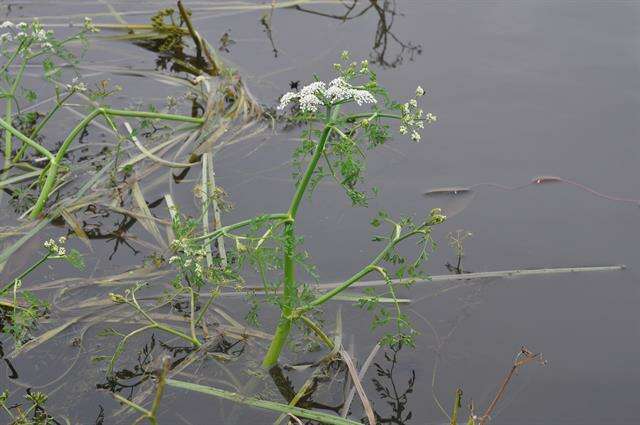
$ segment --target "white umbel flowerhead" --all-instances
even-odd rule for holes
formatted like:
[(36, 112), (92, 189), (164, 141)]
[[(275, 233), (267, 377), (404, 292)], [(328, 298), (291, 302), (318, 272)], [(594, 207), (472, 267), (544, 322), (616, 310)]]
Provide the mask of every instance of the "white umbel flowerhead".
[(320, 106), (334, 104), (340, 102), (354, 101), (359, 105), (377, 103), (377, 100), (369, 91), (355, 88), (342, 78), (336, 78), (329, 83), (328, 87), (324, 82), (316, 81), (304, 87), (298, 92), (287, 92), (281, 97), (278, 109), (282, 110), (294, 100), (298, 100), (302, 112), (316, 112)]
[(404, 135), (409, 134), (412, 141), (420, 143), (421, 137), (420, 131), (424, 129), (425, 123), (430, 124), (436, 122), (437, 118), (436, 116), (430, 113), (425, 113), (420, 107), (417, 99), (425, 95), (425, 91), (421, 86), (417, 86), (415, 93), (416, 97), (401, 105), (399, 108), (402, 114), (401, 119), (401, 124), (399, 128), (399, 133)]

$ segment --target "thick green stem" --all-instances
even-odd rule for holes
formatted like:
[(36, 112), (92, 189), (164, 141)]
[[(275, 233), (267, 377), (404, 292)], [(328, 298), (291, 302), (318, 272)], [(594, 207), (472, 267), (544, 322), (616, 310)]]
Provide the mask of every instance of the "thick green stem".
[(46, 157), (50, 160), (53, 160), (54, 156), (51, 152), (16, 129), (8, 122), (0, 118), (0, 127), (4, 128), (7, 132), (14, 136), (21, 141), (32, 147), (41, 154)]
[(292, 325), (292, 320), (283, 316), (282, 315), (275, 332), (274, 337), (264, 358), (262, 363), (263, 367), (268, 369), (276, 365), (281, 352), (284, 347)]
[(270, 368), (276, 364), (286, 341), (292, 325), (291, 313), (294, 307), (297, 294), (294, 259), (295, 249), (295, 222), (291, 220), (285, 223), (283, 232), (284, 242), (284, 293), (282, 299), (282, 308), (280, 320), (275, 333), (274, 338), (263, 361), (263, 367)]
[(32, 218), (36, 218), (41, 214), (53, 188), (55, 186), (58, 170), (61, 162), (70, 146), (73, 141), (95, 117), (102, 114), (106, 116), (112, 115), (117, 116), (168, 120), (195, 123), (202, 123), (205, 119), (179, 115), (140, 111), (136, 111), (120, 110), (108, 108), (97, 108), (87, 115), (69, 134), (56, 154), (54, 158), (50, 160), (47, 176), (37, 200), (30, 215)]
[[(43, 118), (29, 135), (29, 137), (32, 141), (36, 137), (53, 116), (75, 92), (72, 91), (67, 94), (60, 100), (57, 100), (55, 105), (44, 118)], [(23, 157), (27, 151), (30, 145), (29, 143), (23, 143), (20, 149), (14, 157), (12, 162), (19, 162)]]
[(30, 215), (33, 218), (37, 218), (43, 210), (51, 192), (56, 182), (59, 166), (70, 145), (78, 134), (82, 132), (87, 125), (98, 115), (101, 113), (101, 109), (96, 109), (84, 118), (69, 134), (63, 142), (56, 155), (49, 163), (49, 167), (45, 181), (42, 187), (38, 198)]
[(107, 108), (100, 108), (99, 111), (105, 114), (114, 116), (131, 117), (139, 118), (160, 119), (169, 121), (173, 121), (193, 123), (201, 124), (204, 123), (204, 118), (162, 113), (142, 111), (123, 110)]
[(316, 150), (313, 155), (302, 178), (299, 183), (296, 191), (290, 205), (289, 213), (293, 219), (295, 219), (300, 203), (315, 169), (319, 160), (324, 152), (324, 148), (329, 135), (331, 133), (332, 127), (327, 124), (324, 129), (320, 140), (317, 145)]
[(271, 368), (276, 364), (290, 332), (293, 320), (292, 314), (297, 301), (297, 286), (295, 278), (295, 222), (298, 209), (302, 199), (319, 161), (323, 154), (326, 143), (332, 130), (332, 121), (337, 116), (339, 108), (327, 109), (327, 116), (324, 129), (318, 142), (315, 150), (302, 178), (299, 182), (289, 208), (289, 219), (285, 222), (283, 234), (284, 240), (284, 292), (282, 297), (281, 316), (274, 337), (262, 363), (264, 368)]

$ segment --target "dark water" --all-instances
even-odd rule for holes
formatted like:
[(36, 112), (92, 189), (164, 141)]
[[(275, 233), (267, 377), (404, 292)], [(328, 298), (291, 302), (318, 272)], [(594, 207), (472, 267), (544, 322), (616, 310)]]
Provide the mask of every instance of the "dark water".
[[(427, 110), (438, 115), (438, 122), (424, 133), (421, 145), (398, 140), (369, 160), (369, 182), (382, 190), (368, 210), (352, 209), (341, 191), (331, 184), (320, 186), (312, 203), (303, 204), (301, 232), (324, 281), (335, 281), (356, 271), (376, 253), (367, 220), (382, 206), (393, 213), (422, 214), (432, 207), (453, 207), (457, 213), (434, 234), (440, 245), (427, 266), (431, 274), (448, 274), (445, 264), (456, 259), (444, 236), (460, 228), (474, 233), (465, 244), (464, 268), (469, 271), (624, 264), (628, 270), (608, 273), (555, 275), (478, 283), (436, 294), (449, 286), (419, 285), (404, 295), (414, 299), (409, 312), (420, 332), (415, 350), (403, 349), (398, 353), (393, 382), (401, 392), (411, 387), (403, 415), (413, 412), (407, 423), (447, 423), (434, 401), (434, 392), (448, 411), (460, 385), (481, 411), (491, 400), (521, 345), (544, 353), (547, 366), (529, 365), (515, 377), (493, 418), (495, 424), (637, 424), (640, 341), (638, 257), (638, 205), (601, 199), (566, 183), (535, 185), (514, 191), (478, 186), (472, 199), (456, 200), (443, 196), (425, 198), (421, 194), (436, 187), (469, 186), (487, 181), (516, 187), (544, 174), (574, 180), (611, 196), (637, 198), (640, 116), (640, 6), (637, 2), (535, 1), (442, 2), (413, 0), (396, 2), (397, 15), (391, 31), (405, 44), (421, 45), (420, 52), (405, 50), (401, 63), (393, 64), (402, 49), (390, 38), (384, 66), (375, 66), (380, 81), (397, 97), (410, 96), (418, 83), (427, 89)], [(272, 22), (277, 58), (259, 23), (260, 11), (241, 11), (231, 8), (198, 14), (195, 21), (206, 38), (215, 42), (227, 31), (235, 42), (223, 56), (238, 68), (256, 98), (272, 106), (293, 80), (306, 80), (314, 73), (325, 79), (331, 75), (331, 65), (342, 50), (380, 62), (372, 48), (379, 19), (373, 12), (347, 22), (293, 10), (275, 10)], [(279, 211), (292, 193), (288, 161), (296, 132), (265, 135), (220, 152), (215, 159), (217, 182), (228, 191), (237, 208), (223, 218), (228, 223), (262, 212)], [(108, 418), (117, 406), (107, 394), (95, 392), (95, 384), (104, 381), (101, 368), (83, 357), (68, 376), (48, 388), (55, 411), (68, 415), (72, 423), (93, 423), (102, 404), (107, 418), (104, 423), (129, 423), (130, 417)], [(240, 423), (272, 423), (274, 416), (264, 412), (240, 412), (217, 400), (169, 389), (161, 423), (224, 424), (237, 416)], [(13, 362), (25, 382), (43, 382), (70, 366), (69, 341), (83, 326), (75, 325), (49, 349), (30, 353)], [(10, 17), (41, 15), (44, 22), (65, 23), (64, 13), (83, 15), (107, 10), (102, 2), (3, 2), (2, 7), (12, 4)], [(124, 247), (107, 262), (114, 243), (97, 241), (85, 277), (117, 273), (139, 263), (146, 252), (134, 256)], [(346, 341), (353, 341), (356, 355), (363, 360), (375, 343), (368, 316), (358, 309), (342, 305)], [(105, 52), (113, 51), (113, 59), (140, 69), (154, 68), (155, 55), (122, 43), (98, 42), (98, 49), (88, 54), (93, 63), (104, 63)], [(128, 89), (126, 95), (150, 101), (164, 98), (148, 83), (113, 77)], [(377, 395), (372, 367), (364, 385), (378, 413), (393, 417), (393, 408)], [(112, 1), (117, 11), (152, 12), (158, 4)], [(181, 204), (193, 206), (190, 181), (173, 189)], [(33, 279), (38, 282), (69, 275), (70, 270), (55, 269)], [(325, 13), (340, 13), (341, 6), (323, 4), (305, 6)], [(106, 354), (113, 346), (98, 345), (85, 348), (91, 355)], [(206, 363), (199, 373), (220, 374), (214, 363)], [(144, 22), (150, 14), (127, 15), (132, 22)], [(189, 2), (193, 8), (231, 3)], [(149, 238), (138, 224), (130, 232)], [(230, 312), (242, 305), (231, 301), (224, 305)], [(376, 361), (383, 367), (389, 367), (381, 352)], [(244, 365), (229, 365), (240, 377)], [(167, 190), (161, 186), (149, 191), (160, 196)], [(102, 326), (96, 325), (85, 332), (93, 336)], [(8, 383), (9, 369), (3, 369), (1, 380)], [(96, 22), (111, 22), (111, 17), (95, 17)], [(245, 358), (254, 353), (260, 348), (248, 347)], [(327, 312), (328, 323), (333, 323), (334, 311)], [(295, 383), (304, 378), (292, 373)]]

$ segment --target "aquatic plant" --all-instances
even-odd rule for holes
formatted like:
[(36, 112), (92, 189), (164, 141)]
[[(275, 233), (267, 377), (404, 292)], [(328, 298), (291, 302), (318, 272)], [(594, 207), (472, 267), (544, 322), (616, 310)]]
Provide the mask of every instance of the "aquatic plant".
[(10, 421), (10, 425), (51, 425), (60, 423), (47, 411), (46, 405), (48, 398), (47, 394), (37, 391), (32, 391), (28, 388), (24, 397), (28, 406), (23, 406), (22, 404), (12, 405), (7, 404), (10, 394), (8, 391), (4, 390), (0, 395), (0, 407), (7, 415)]
[[(228, 286), (240, 290), (244, 288), (243, 271), (253, 270), (262, 281), (262, 295), (282, 311), (272, 341), (262, 363), (267, 369), (276, 364), (294, 324), (302, 324), (328, 346), (332, 346), (330, 339), (313, 318), (324, 304), (340, 295), (354, 284), (373, 273), (379, 274), (386, 283), (387, 292), (383, 294), (370, 291), (356, 299), (362, 308), (374, 313), (373, 327), (394, 324), (394, 330), (384, 334), (383, 343), (412, 345), (415, 332), (401, 309), (392, 280), (392, 275), (407, 284), (422, 275), (421, 267), (433, 245), (430, 229), (446, 219), (437, 208), (417, 220), (407, 216), (396, 219), (381, 211), (372, 222), (373, 227), (390, 226), (388, 235), (374, 237), (374, 241), (383, 242), (384, 246), (371, 262), (345, 281), (324, 292), (318, 292), (296, 275), (297, 268), (313, 278), (316, 273), (305, 252), (299, 250), (302, 239), (296, 232), (296, 226), (303, 199), (311, 194), (322, 178), (331, 178), (344, 189), (354, 206), (366, 206), (375, 189), (370, 192), (362, 189), (367, 152), (377, 148), (392, 138), (389, 122), (398, 122), (398, 132), (416, 143), (421, 140), (420, 130), (437, 119), (433, 114), (423, 112), (418, 102), (425, 93), (421, 87), (416, 88), (414, 97), (403, 104), (391, 101), (366, 61), (350, 63), (348, 53), (344, 51), (341, 63), (335, 64), (336, 78), (327, 83), (315, 80), (299, 90), (286, 93), (281, 97), (278, 110), (291, 110), (290, 119), (304, 126), (301, 143), (294, 151), (294, 175), (296, 188), (286, 212), (260, 215), (198, 235), (198, 219), (182, 219), (176, 210), (172, 209), (174, 240), (170, 245), (175, 254), (168, 260), (179, 272), (172, 282), (174, 290), (170, 299), (187, 294), (189, 334), (160, 324), (143, 310), (136, 298), (136, 293), (144, 286), (138, 285), (121, 295), (111, 294), (112, 301), (128, 304), (139, 312), (149, 324), (125, 336), (121, 345), (131, 336), (148, 329), (156, 329), (171, 333), (196, 346), (202, 345), (196, 333), (211, 302)], [(225, 266), (219, 257), (214, 263), (209, 257), (212, 243), (226, 237), (234, 243), (233, 260)], [(396, 246), (411, 239), (416, 240), (419, 248), (416, 258), (408, 259), (397, 253)], [(197, 302), (206, 286), (210, 292), (208, 302), (196, 314)], [(381, 296), (386, 296), (395, 307), (390, 311), (380, 302)], [(256, 319), (259, 303), (254, 303), (249, 318)], [(110, 372), (123, 346), (119, 346), (110, 363)], [(236, 233), (244, 228), (245, 234)]]
[[(204, 118), (149, 111), (118, 109), (99, 104), (110, 92), (103, 90), (90, 90), (85, 83), (75, 78), (68, 84), (62, 84), (56, 79), (62, 76), (62, 68), (77, 63), (77, 56), (68, 49), (68, 45), (73, 42), (87, 42), (87, 35), (98, 30), (88, 18), (83, 29), (74, 35), (61, 39), (56, 38), (53, 31), (47, 30), (36, 20), (29, 24), (22, 22), (17, 24), (7, 21), (0, 25), (5, 32), (0, 35), (0, 55), (7, 59), (0, 69), (0, 75), (4, 84), (0, 89), (0, 97), (6, 100), (4, 118), (0, 118), (0, 126), (3, 130), (4, 152), (3, 178), (12, 168), (25, 169), (30, 172), (39, 172), (39, 179), (35, 182), (39, 187), (38, 194), (34, 203), (29, 209), (31, 218), (36, 218), (41, 215), (64, 170), (63, 162), (72, 144), (95, 118), (101, 117), (106, 121), (107, 125), (117, 133), (117, 127), (113, 121), (114, 117), (128, 117), (146, 120), (166, 120), (200, 125), (204, 122)], [(20, 93), (23, 99), (32, 103), (38, 98), (35, 91), (23, 85), (25, 68), (34, 63), (39, 63), (42, 67), (45, 80), (53, 86), (55, 93), (55, 105), (27, 135), (14, 127), (14, 122), (21, 120), (14, 115), (14, 104), (20, 112)], [(82, 120), (70, 131), (56, 151), (52, 151), (36, 140), (58, 111), (75, 95), (86, 93), (92, 101)], [(31, 148), (41, 157), (33, 159), (38, 163), (45, 162), (45, 167), (40, 169), (22, 161)], [(25, 173), (19, 178), (14, 177), (13, 181), (27, 180), (34, 177), (33, 173)], [(14, 138), (22, 144), (14, 155)], [(15, 61), (20, 64), (14, 73), (10, 72)], [(56, 62), (65, 60), (66, 64)]]
[(0, 288), (0, 297), (10, 293), (9, 299), (0, 298), (0, 333), (8, 334), (13, 338), (16, 350), (20, 348), (22, 344), (29, 340), (32, 332), (38, 324), (38, 319), (46, 314), (48, 310), (48, 303), (22, 288), (22, 281), (39, 267), (47, 262), (58, 260), (65, 260), (75, 268), (84, 268), (83, 259), (78, 251), (74, 249), (68, 250), (65, 246), (67, 238), (63, 236), (57, 240), (49, 239), (43, 244), (46, 251), (40, 258), (11, 281)]

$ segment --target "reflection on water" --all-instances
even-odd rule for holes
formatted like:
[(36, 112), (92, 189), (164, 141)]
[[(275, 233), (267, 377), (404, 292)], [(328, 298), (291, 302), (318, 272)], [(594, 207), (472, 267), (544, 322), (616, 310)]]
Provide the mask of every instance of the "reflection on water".
[(409, 398), (413, 393), (416, 380), (416, 375), (414, 370), (409, 370), (408, 377), (398, 377), (397, 374), (407, 375), (406, 371), (400, 372), (396, 370), (399, 360), (399, 353), (402, 347), (400, 346), (392, 346), (390, 350), (384, 353), (385, 363), (376, 362), (375, 365), (377, 378), (373, 378), (372, 381), (381, 400), (387, 405), (386, 412), (381, 414), (378, 409), (382, 410), (382, 408), (376, 409), (376, 420), (380, 423), (404, 425), (412, 419), (413, 413), (409, 404)]
[(371, 57), (371, 62), (386, 68), (394, 68), (402, 64), (407, 57), (412, 62), (416, 55), (422, 54), (422, 46), (409, 41), (403, 41), (392, 29), (397, 16), (401, 14), (396, 0), (355, 0), (342, 3), (343, 10), (338, 12), (327, 12), (320, 9), (312, 9), (305, 6), (295, 5), (291, 8), (299, 11), (344, 22), (354, 20), (369, 15), (374, 15), (378, 21), (374, 36)]
[[(544, 351), (551, 363), (495, 412), (492, 424), (549, 423), (637, 423), (637, 402), (635, 392), (640, 376), (632, 366), (640, 354), (638, 305), (637, 210), (638, 106), (637, 91), (637, 3), (585, 3), (578, 9), (570, 2), (501, 2), (456, 4), (441, 2), (356, 0), (331, 4), (302, 4), (285, 10), (275, 9), (201, 18), (206, 38), (230, 47), (219, 52), (234, 59), (243, 72), (260, 78), (249, 82), (268, 106), (287, 86), (312, 73), (325, 74), (318, 57), (336, 57), (344, 48), (359, 56), (368, 51), (381, 80), (389, 81), (398, 92), (411, 93), (417, 80), (430, 87), (428, 97), (441, 118), (429, 136), (429, 142), (418, 146), (394, 145), (403, 161), (389, 172), (389, 155), (372, 164), (382, 194), (373, 208), (390, 205), (419, 215), (431, 207), (441, 207), (449, 219), (428, 272), (454, 272), (625, 263), (631, 271), (606, 276), (569, 276), (528, 279), (494, 286), (482, 281), (440, 287), (426, 284), (411, 290), (412, 310), (432, 320), (423, 327), (416, 350), (387, 350), (363, 380), (380, 423), (442, 423), (445, 418), (429, 394), (441, 394), (442, 405), (448, 407), (458, 384), (482, 403), (489, 403), (512, 352), (525, 342)], [(281, 165), (289, 154), (286, 138), (270, 136), (220, 152), (216, 172), (222, 185), (234, 188), (249, 175), (259, 176), (231, 195), (239, 208), (223, 218), (227, 222), (278, 207), (280, 193), (290, 191), (289, 168)], [(362, 210), (334, 223), (344, 206), (321, 187), (318, 200), (308, 210), (308, 245), (330, 282), (348, 275), (373, 252), (361, 243), (367, 233)], [(89, 205), (80, 220), (87, 237), (110, 242), (105, 250), (96, 244), (94, 258), (114, 258), (110, 265), (122, 273), (153, 249), (136, 241), (136, 217)], [(76, 367), (73, 380), (136, 397), (138, 388), (151, 386), (148, 378), (162, 352), (172, 354), (174, 370), (182, 367), (191, 354), (186, 347), (173, 347), (153, 336), (123, 359), (114, 382), (102, 382), (90, 374), (97, 368), (89, 364)], [(176, 46), (157, 55), (103, 41), (112, 56), (117, 46), (127, 64), (186, 74), (206, 67), (202, 58)], [(70, 389), (68, 384), (52, 396), (52, 402), (86, 390), (85, 395), (63, 405), (68, 412), (77, 412), (77, 423), (108, 423), (117, 406), (86, 388)], [(345, 382), (345, 368), (337, 364), (316, 379), (302, 403), (336, 412), (341, 402), (321, 392), (329, 382)], [(207, 352), (222, 355), (235, 376), (243, 379), (255, 346), (223, 339)], [(168, 399), (166, 422), (173, 423), (181, 410), (193, 424), (208, 423), (211, 412), (180, 394)], [(4, 13), (35, 15), (77, 13), (77, 3), (18, 3), (1, 5)], [(282, 369), (271, 374), (277, 392), (268, 395), (288, 402), (304, 384), (294, 372)], [(444, 232), (472, 229), (475, 237), (465, 242), (464, 263), (451, 258)], [(0, 365), (3, 383), (31, 377), (37, 371), (5, 357)], [(192, 174), (186, 169), (171, 178), (182, 206), (190, 211)], [(370, 347), (374, 339), (366, 321), (355, 316), (352, 328), (358, 347)], [(4, 273), (13, 273), (42, 243), (35, 240), (12, 258)], [(141, 98), (166, 96), (139, 79), (128, 87)], [(31, 194), (14, 190), (10, 193), (15, 213), (22, 211)], [(209, 379), (223, 368), (200, 361), (196, 371)], [(118, 11), (130, 10), (131, 2), (109, 1)], [(135, 2), (138, 10), (155, 10), (158, 3)], [(271, 423), (273, 418), (245, 416), (246, 422)], [(165, 193), (164, 188), (150, 195), (152, 209)], [(68, 360), (52, 357), (47, 360), (49, 370)], [(356, 398), (351, 407), (354, 417), (364, 417)], [(139, 42), (148, 51), (159, 52), (160, 44)], [(254, 42), (266, 38), (270, 41), (262, 53)], [(23, 403), (24, 390), (15, 391), (15, 403)], [(88, 270), (85, 280), (102, 275), (99, 270)], [(96, 156), (90, 151), (80, 151), (82, 161)], [(195, 116), (203, 112), (203, 105), (192, 104)], [(220, 405), (221, 417), (234, 407)], [(102, 12), (104, 4), (86, 2)], [(99, 299), (105, 294), (99, 291), (88, 294)], [(84, 348), (97, 345), (87, 337)], [(78, 281), (72, 281), (65, 290), (73, 290)], [(480, 180), (503, 184), (473, 184)], [(440, 187), (423, 194), (425, 187)], [(453, 183), (468, 187), (445, 187)]]

